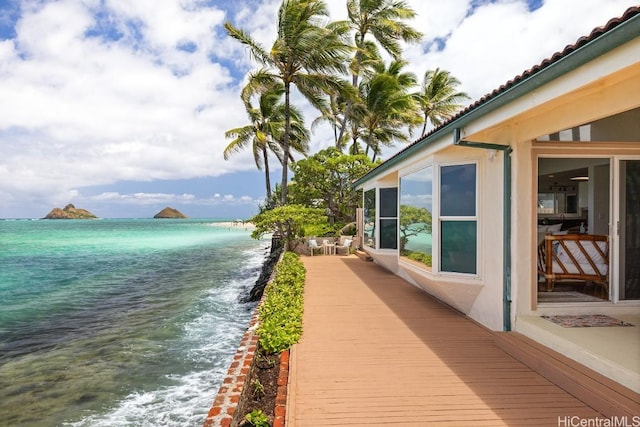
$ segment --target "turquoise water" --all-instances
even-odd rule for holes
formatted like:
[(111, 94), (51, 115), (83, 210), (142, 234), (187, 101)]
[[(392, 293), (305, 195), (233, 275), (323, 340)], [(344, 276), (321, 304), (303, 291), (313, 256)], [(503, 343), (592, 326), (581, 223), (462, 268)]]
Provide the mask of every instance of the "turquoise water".
[(431, 254), (432, 244), (432, 235), (429, 233), (423, 232), (416, 235), (409, 236), (408, 241), (405, 246), (405, 249), (424, 253)]
[(250, 318), (253, 305), (240, 303), (239, 299), (257, 279), (270, 242), (252, 240), (247, 229), (222, 227), (214, 221), (194, 220), (20, 220), (0, 222), (0, 425), (21, 426), (201, 426)]

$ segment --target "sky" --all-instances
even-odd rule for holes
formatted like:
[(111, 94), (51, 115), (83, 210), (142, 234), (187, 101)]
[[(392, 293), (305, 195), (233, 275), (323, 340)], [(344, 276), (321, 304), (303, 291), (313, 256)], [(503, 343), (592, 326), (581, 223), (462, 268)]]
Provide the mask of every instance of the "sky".
[[(169, 205), (194, 218), (247, 219), (256, 213), (265, 196), (264, 173), (257, 170), (250, 149), (224, 160), (222, 153), (228, 142), (224, 131), (250, 123), (238, 96), (248, 71), (257, 68), (244, 47), (227, 36), (222, 25), (228, 21), (241, 28), (268, 49), (276, 36), (276, 13), (281, 1), (267, 0), (0, 0), (0, 218), (42, 218), (53, 208), (72, 203), (103, 218), (146, 218)], [(461, 81), (460, 89), (468, 93), (474, 101), (578, 39), (637, 4), (637, 0), (405, 0), (419, 14), (410, 24), (424, 34), (423, 43), (405, 46), (404, 57), (409, 63), (408, 69), (421, 78), (427, 69), (446, 69)], [(332, 144), (332, 137), (328, 124), (313, 129), (311, 154)], [(326, 0), (333, 20), (346, 19), (346, 0)], [(319, 114), (297, 97), (294, 102), (303, 110), (307, 124), (312, 122)], [(272, 183), (279, 182), (281, 171), (272, 159)], [(399, 145), (382, 156), (386, 159), (403, 147)]]

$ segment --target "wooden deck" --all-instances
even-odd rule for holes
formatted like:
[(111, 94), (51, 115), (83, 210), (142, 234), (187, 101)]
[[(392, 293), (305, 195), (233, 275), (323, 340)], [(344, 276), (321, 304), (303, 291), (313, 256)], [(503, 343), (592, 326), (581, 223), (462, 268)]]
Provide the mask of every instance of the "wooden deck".
[(307, 270), (303, 338), (292, 348), (286, 425), (290, 427), (339, 425), (344, 426), (366, 425), (423, 426), (429, 425), (464, 426), (558, 426), (559, 419), (603, 417), (594, 410), (550, 382), (497, 347), (492, 333), (374, 263), (365, 262), (354, 256), (302, 257)]

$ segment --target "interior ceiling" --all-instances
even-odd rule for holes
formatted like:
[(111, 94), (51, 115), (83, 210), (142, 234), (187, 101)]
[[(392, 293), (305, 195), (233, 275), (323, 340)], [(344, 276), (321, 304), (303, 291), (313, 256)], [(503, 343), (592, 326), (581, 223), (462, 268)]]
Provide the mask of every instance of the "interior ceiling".
[(573, 128), (561, 130), (555, 133), (537, 137), (537, 141), (579, 141), (588, 142), (592, 141), (605, 142), (638, 142), (640, 133), (640, 108), (635, 108), (630, 110), (603, 118), (592, 122), (577, 126)]
[(538, 180), (539, 192), (549, 191), (549, 187), (553, 187), (553, 191), (558, 191), (558, 187), (565, 187), (566, 191), (573, 188), (576, 189), (579, 181), (573, 180), (570, 178), (588, 176), (588, 170), (586, 167), (577, 169), (539, 175)]

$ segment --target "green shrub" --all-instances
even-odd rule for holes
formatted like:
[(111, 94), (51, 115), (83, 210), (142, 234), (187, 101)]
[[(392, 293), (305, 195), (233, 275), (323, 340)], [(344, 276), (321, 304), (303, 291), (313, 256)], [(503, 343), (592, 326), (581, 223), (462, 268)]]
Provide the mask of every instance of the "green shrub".
[(432, 255), (429, 255), (421, 252), (404, 250), (401, 254), (412, 260), (426, 264), (428, 266), (432, 266)]
[(268, 416), (261, 411), (262, 410), (257, 409), (246, 415), (246, 420), (253, 425), (257, 427), (270, 427)]
[(301, 238), (309, 234), (305, 231), (313, 227), (321, 226), (327, 223), (327, 219), (323, 209), (311, 208), (299, 205), (286, 205), (284, 206), (279, 206), (273, 209), (264, 211), (250, 219), (250, 222), (254, 223), (255, 227), (252, 233), (253, 238), (260, 239), (264, 234), (271, 233), (276, 233), (283, 237), (286, 251), (293, 251)]
[(341, 228), (337, 225), (332, 226), (327, 223), (325, 224), (312, 224), (305, 227), (304, 231), (306, 236), (336, 236)]
[(276, 265), (274, 277), (265, 290), (265, 298), (259, 309), (258, 316), (260, 323), (257, 332), (262, 351), (268, 354), (279, 353), (289, 348), (300, 340), (302, 332), (303, 293), (306, 271), (297, 254), (290, 252), (285, 252), (280, 262)]

